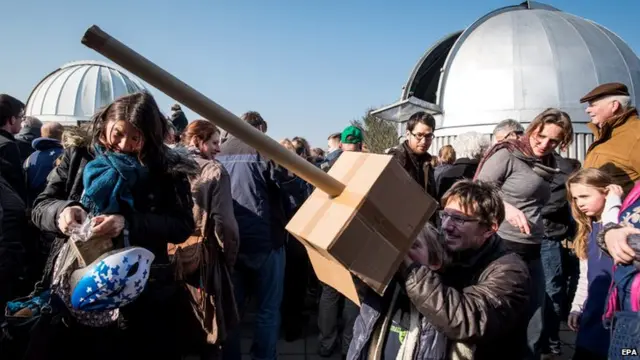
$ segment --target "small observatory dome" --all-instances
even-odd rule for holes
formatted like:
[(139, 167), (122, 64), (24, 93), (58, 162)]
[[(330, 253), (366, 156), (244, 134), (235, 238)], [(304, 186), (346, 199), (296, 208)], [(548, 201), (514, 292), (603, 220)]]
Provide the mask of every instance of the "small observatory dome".
[(620, 82), (627, 85), (634, 105), (640, 103), (640, 59), (626, 43), (615, 34), (597, 23), (559, 10), (547, 5), (529, 1), (518, 5), (498, 9), (480, 18), (465, 30), (447, 36), (432, 47), (417, 64), (403, 90), (400, 102), (376, 111), (383, 118), (403, 123), (414, 110), (424, 110), (433, 113), (437, 120), (437, 137), (431, 149), (432, 152), (449, 143), (460, 133), (474, 131), (490, 134), (497, 123), (508, 118), (520, 121), (525, 127), (537, 114), (550, 107), (560, 108), (571, 116), (576, 134), (574, 142), (564, 155), (582, 160), (593, 137), (586, 125), (590, 120), (585, 111), (586, 105), (578, 103), (581, 97), (598, 85), (609, 82)]
[(55, 121), (67, 126), (77, 125), (90, 119), (93, 114), (119, 97), (146, 89), (141, 82), (130, 75), (110, 64), (93, 61), (80, 61), (64, 65), (47, 76), (36, 86), (29, 96), (26, 107), (26, 115), (34, 116), (43, 121)]

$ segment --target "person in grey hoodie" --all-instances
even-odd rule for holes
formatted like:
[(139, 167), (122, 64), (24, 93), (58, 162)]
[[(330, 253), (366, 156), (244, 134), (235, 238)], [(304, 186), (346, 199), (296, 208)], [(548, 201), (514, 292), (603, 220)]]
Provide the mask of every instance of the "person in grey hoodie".
[(527, 359), (539, 359), (542, 345), (543, 313), (545, 294), (545, 281), (541, 258), (541, 243), (545, 235), (542, 213), (543, 206), (549, 201), (551, 193), (551, 183), (555, 175), (559, 172), (553, 152), (557, 147), (565, 147), (572, 141), (573, 131), (569, 114), (555, 109), (546, 109), (533, 120), (523, 136), (516, 140), (505, 140), (494, 145), (479, 163), (475, 179), (495, 183), (500, 189), (505, 207), (506, 216), (498, 230), (498, 235), (505, 240), (505, 247), (520, 255), (527, 264), (531, 275), (531, 283), (529, 309), (529, 322), (526, 334)]
[(35, 150), (32, 145), (34, 140), (41, 137), (41, 129), (43, 124), (40, 120), (34, 117), (29, 116), (25, 116), (21, 124), (22, 127), (20, 131), (15, 137), (17, 143), (19, 148), (22, 162), (24, 162)]

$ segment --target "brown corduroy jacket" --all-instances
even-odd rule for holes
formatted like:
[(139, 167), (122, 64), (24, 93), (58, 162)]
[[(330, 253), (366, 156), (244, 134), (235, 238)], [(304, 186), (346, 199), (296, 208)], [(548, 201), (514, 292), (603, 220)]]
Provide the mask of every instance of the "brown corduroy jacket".
[(609, 120), (600, 128), (592, 124), (588, 124), (589, 128), (593, 131), (595, 139), (589, 148), (584, 163), (584, 168), (597, 168), (612, 176), (615, 183), (623, 187), (625, 194), (629, 192), (636, 181), (640, 180), (640, 121), (636, 108), (632, 108)]

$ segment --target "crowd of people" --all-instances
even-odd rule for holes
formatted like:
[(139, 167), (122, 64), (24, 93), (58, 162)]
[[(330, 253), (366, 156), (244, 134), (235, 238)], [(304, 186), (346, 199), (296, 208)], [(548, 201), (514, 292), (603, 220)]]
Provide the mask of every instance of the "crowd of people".
[[(421, 232), (383, 295), (359, 285), (360, 307), (316, 278), (303, 245), (287, 232), (284, 227), (313, 190), (313, 186), (206, 119), (189, 122), (178, 104), (166, 118), (151, 95), (143, 91), (117, 99), (82, 126), (68, 127), (24, 115), (25, 104), (10, 95), (0, 94), (0, 298), (2, 329), (0, 352), (1, 359), (178, 359), (190, 356), (205, 359), (241, 359), (240, 324), (250, 302), (255, 306), (251, 352), (252, 359), (276, 359), (279, 337), (291, 342), (304, 336), (308, 308), (317, 308), (319, 336), (317, 352), (323, 358), (338, 353), (348, 360), (401, 359), (538, 359), (560, 355), (559, 327), (564, 320), (577, 334), (575, 360), (606, 359), (616, 332), (606, 327), (619, 312), (640, 309), (640, 277), (636, 278), (640, 256), (639, 204), (640, 190), (634, 183), (640, 179), (640, 120), (624, 84), (601, 84), (583, 98), (595, 137), (583, 163), (559, 155), (573, 140), (573, 126), (569, 114), (551, 107), (530, 120), (526, 130), (517, 120), (503, 120), (494, 128), (494, 138), (475, 132), (463, 133), (433, 156), (429, 152), (437, 132), (434, 116), (420, 111), (408, 118), (404, 142), (386, 151), (427, 194), (438, 200), (440, 207)], [(344, 152), (368, 152), (364, 129), (350, 126), (327, 137), (327, 149), (313, 148), (303, 136), (280, 140), (282, 146), (327, 172)], [(240, 119), (266, 134), (268, 124), (258, 112), (248, 111)]]

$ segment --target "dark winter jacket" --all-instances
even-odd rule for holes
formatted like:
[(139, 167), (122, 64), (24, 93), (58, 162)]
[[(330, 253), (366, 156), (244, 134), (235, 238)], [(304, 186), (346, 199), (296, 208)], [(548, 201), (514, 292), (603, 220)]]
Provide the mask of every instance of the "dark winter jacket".
[[(195, 227), (192, 210), (193, 206), (188, 175), (198, 173), (199, 169), (196, 163), (186, 155), (169, 150), (167, 169), (150, 169), (149, 181), (143, 184), (138, 184), (133, 192), (137, 211), (124, 214), (131, 245), (144, 247), (155, 254), (154, 264), (168, 264), (167, 243), (182, 244), (193, 232)], [(83, 170), (87, 163), (93, 159), (94, 155), (85, 142), (80, 146), (73, 146), (65, 149), (58, 166), (48, 175), (46, 189), (36, 198), (32, 212), (32, 221), (40, 230), (57, 233), (60, 239), (66, 238), (60, 231), (57, 224), (60, 213), (68, 206), (82, 206), (80, 200), (83, 190)], [(122, 234), (119, 239), (114, 239), (114, 244), (122, 243)]]
[(0, 174), (18, 194), (24, 201), (26, 198), (26, 184), (24, 174), (22, 167), (22, 163), (20, 151), (14, 136), (8, 132), (0, 129)]
[(0, 315), (0, 321), (3, 319), (5, 303), (25, 294), (19, 293), (20, 285), (18, 279), (25, 276), (26, 272), (26, 241), (34, 240), (29, 237), (27, 228), (28, 222), (26, 208), (24, 202), (12, 188), (5, 179), (0, 176), (0, 293), (0, 307), (3, 311)]
[(287, 197), (288, 203), (285, 207), (287, 214), (287, 219), (290, 219), (309, 196), (313, 190), (312, 186), (301, 178), (294, 174), (290, 174), (281, 180), (282, 188)]
[(184, 130), (188, 125), (188, 120), (186, 116), (182, 110), (177, 110), (171, 114), (170, 119), (173, 125), (179, 133), (182, 133)]
[(452, 187), (455, 182), (464, 179), (473, 179), (479, 163), (479, 159), (459, 158), (453, 164), (442, 171), (439, 176), (436, 177), (436, 189), (437, 199), (440, 200), (445, 193)]
[(566, 181), (569, 176), (574, 170), (574, 166), (569, 160), (564, 158), (557, 153), (554, 154), (557, 166), (561, 172), (554, 175), (550, 188), (551, 190), (551, 197), (542, 210), (542, 214), (546, 237), (561, 240), (573, 236), (573, 225), (570, 206), (567, 197)]
[(437, 185), (437, 183), (443, 172), (444, 172), (449, 169), (454, 165), (452, 164), (447, 164), (441, 164), (437, 165), (434, 169), (434, 175), (436, 183)]
[(430, 162), (432, 156), (428, 153), (421, 155), (417, 155), (408, 147), (407, 140), (404, 143), (390, 150), (388, 154), (393, 156), (414, 180), (424, 189), (426, 193), (430, 195), (437, 200), (439, 200), (436, 196), (436, 186), (434, 174), (434, 170)]
[(0, 212), (3, 214), (0, 217), (0, 272), (4, 269), (20, 262), (25, 252), (25, 241), (35, 240), (26, 238), (28, 221), (26, 208), (25, 204), (4, 178), (0, 177)]
[(287, 219), (287, 195), (282, 189), (279, 179), (283, 178), (283, 169), (251, 147), (234, 136), (229, 136), (227, 140), (221, 147), (221, 152), (215, 157), (225, 168), (231, 177), (231, 190), (234, 203), (234, 212), (240, 232), (240, 254), (247, 254), (266, 253), (283, 245), (285, 237), (285, 227)]
[[(474, 360), (497, 359), (508, 353), (510, 358), (516, 359), (521, 343), (520, 339), (525, 336), (527, 320), (526, 315), (530, 277), (527, 266), (519, 256), (513, 253), (509, 253), (503, 248), (501, 239), (496, 236), (486, 242), (481, 249), (457, 254), (454, 262), (438, 272), (417, 264), (408, 267), (403, 276), (405, 280), (404, 285), (408, 297), (427, 322), (446, 335), (450, 343), (450, 353), (458, 350), (462, 347), (472, 350)], [(355, 323), (352, 343), (349, 350), (349, 359), (369, 359), (367, 349), (372, 340), (371, 336), (381, 314), (387, 312), (383, 300), (372, 304), (365, 301), (365, 305), (361, 309), (361, 313)], [(380, 335), (384, 335), (385, 328)]]
[(35, 152), (30, 155), (24, 163), (24, 167), (27, 185), (27, 204), (31, 205), (37, 196), (45, 189), (47, 182), (47, 176), (55, 166), (56, 161), (63, 152), (63, 146), (58, 140), (47, 138), (39, 138), (34, 140), (32, 145)]

